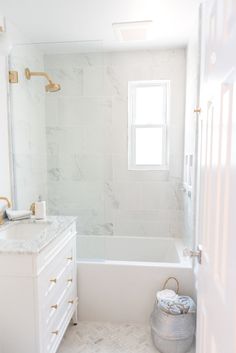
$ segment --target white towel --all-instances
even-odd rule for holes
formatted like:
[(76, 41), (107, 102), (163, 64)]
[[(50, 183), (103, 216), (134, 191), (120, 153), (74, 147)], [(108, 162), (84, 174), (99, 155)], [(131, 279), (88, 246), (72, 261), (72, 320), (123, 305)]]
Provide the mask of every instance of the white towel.
[(20, 211), (16, 210), (6, 209), (6, 213), (9, 220), (13, 221), (17, 220), (21, 220), (31, 218), (32, 212), (27, 210)]
[(157, 300), (158, 301), (164, 299), (171, 300), (175, 300), (178, 296), (176, 292), (172, 290), (168, 289), (164, 289), (162, 290), (157, 292), (156, 296)]

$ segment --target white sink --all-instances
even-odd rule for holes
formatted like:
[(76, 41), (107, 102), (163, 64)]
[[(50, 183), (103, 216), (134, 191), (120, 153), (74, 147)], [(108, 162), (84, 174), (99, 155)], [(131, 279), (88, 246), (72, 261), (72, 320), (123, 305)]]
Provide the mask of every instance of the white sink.
[(7, 227), (2, 230), (0, 230), (0, 239), (19, 240), (32, 240), (37, 238), (45, 229), (50, 223), (51, 222), (46, 222), (42, 223), (18, 223), (12, 224), (8, 227)]

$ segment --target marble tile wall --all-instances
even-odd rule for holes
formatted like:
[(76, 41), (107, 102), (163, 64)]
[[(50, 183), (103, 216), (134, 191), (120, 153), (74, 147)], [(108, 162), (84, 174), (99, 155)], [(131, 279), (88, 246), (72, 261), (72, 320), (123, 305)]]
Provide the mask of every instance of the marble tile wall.
[(12, 70), (17, 70), (19, 75), (19, 84), (11, 84), (9, 93), (11, 102), (10, 107), (10, 111), (12, 127), (12, 135), (14, 170), (14, 178), (15, 182), (14, 189), (14, 206), (19, 209), (29, 209), (31, 203), (38, 199), (40, 194), (43, 199), (47, 199), (47, 172), (45, 118), (45, 80), (42, 78), (33, 78), (29, 81), (24, 77), (24, 71), (27, 66), (33, 71), (44, 71), (44, 63), (43, 54), (33, 46), (29, 45), (23, 46), (14, 47), (9, 58), (10, 62), (9, 65)]
[[(183, 236), (184, 228), (183, 196), (181, 185), (183, 160), (186, 56), (185, 50), (146, 51), (52, 55), (45, 56), (45, 68), (62, 87), (62, 91), (46, 96), (47, 169), (48, 200), (50, 214), (66, 214), (78, 216), (78, 230), (80, 234), (136, 236)], [(127, 166), (127, 89), (129, 80), (150, 80), (153, 79), (169, 79), (171, 83), (171, 106), (169, 131), (170, 141), (170, 162), (168, 171), (128, 171)]]

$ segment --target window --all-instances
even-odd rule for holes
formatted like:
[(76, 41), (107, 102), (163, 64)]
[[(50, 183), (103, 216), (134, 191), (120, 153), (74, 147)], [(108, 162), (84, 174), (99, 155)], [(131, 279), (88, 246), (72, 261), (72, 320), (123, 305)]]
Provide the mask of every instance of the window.
[(167, 157), (168, 152), (167, 135), (168, 110), (169, 92), (169, 81), (164, 81), (133, 81), (129, 82), (129, 119), (128, 134), (129, 138), (128, 155), (128, 167), (132, 170), (152, 170), (167, 169), (168, 158)]

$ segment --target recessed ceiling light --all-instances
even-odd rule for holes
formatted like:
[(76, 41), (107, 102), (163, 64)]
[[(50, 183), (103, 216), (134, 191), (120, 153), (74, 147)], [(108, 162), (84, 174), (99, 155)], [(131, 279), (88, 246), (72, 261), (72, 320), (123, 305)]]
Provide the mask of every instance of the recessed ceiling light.
[(152, 20), (147, 20), (145, 21), (125, 22), (118, 23), (114, 23), (112, 24), (113, 30), (117, 38), (120, 42), (131, 41), (143, 41), (148, 39), (148, 36), (150, 28), (152, 24)]

